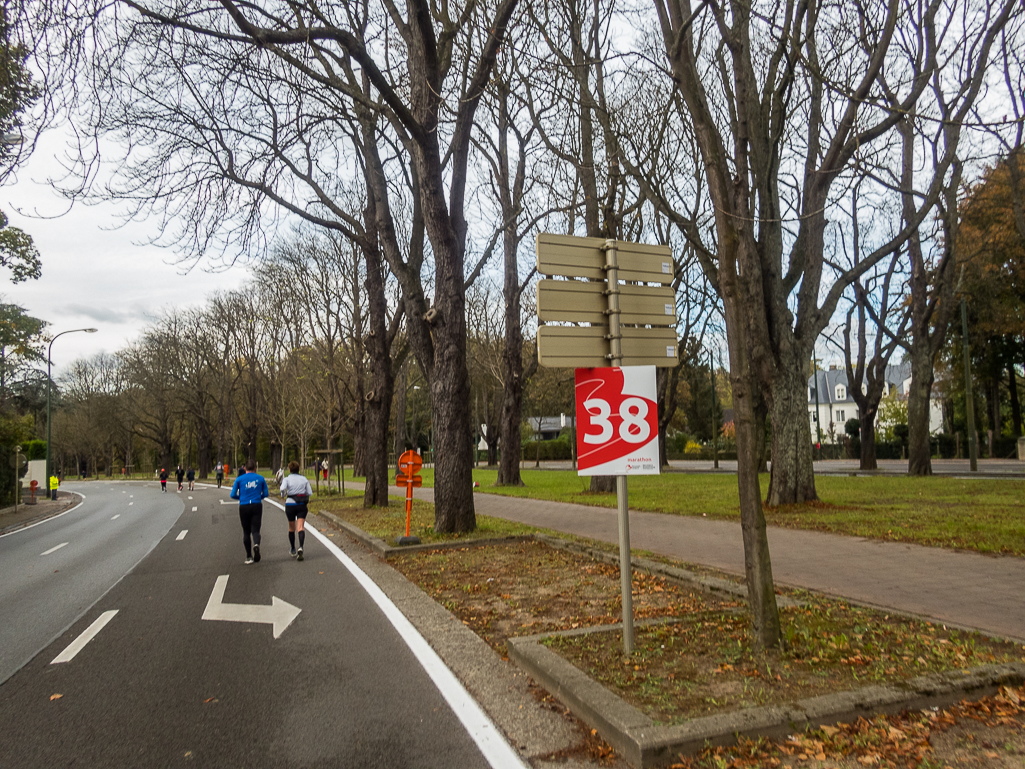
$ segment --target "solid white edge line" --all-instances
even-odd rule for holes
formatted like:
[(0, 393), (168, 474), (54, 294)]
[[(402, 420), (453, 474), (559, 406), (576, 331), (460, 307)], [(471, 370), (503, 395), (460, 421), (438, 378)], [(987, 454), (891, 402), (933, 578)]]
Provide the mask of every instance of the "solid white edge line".
[[(526, 765), (454, 674), (445, 664), (417, 630), (373, 580), (364, 572), (336, 545), (307, 522), (306, 528), (349, 570), (397, 631), (439, 690), (493, 769), (528, 769)], [(284, 506), (268, 498), (268, 502), (283, 510)]]
[(188, 532), (188, 531), (189, 530), (185, 529), (180, 532), (176, 538), (176, 541), (180, 541), (184, 539)]
[(71, 508), (63, 512), (32, 524), (11, 531), (4, 534), (0, 534), (0, 538), (2, 538), (16, 534), (57, 519), (67, 514), (72, 512), (82, 505), (86, 499), (85, 495), (76, 491), (71, 492), (77, 495), (81, 498), (80, 502)]
[(50, 554), (60, 549), (69, 544), (69, 542), (65, 542), (51, 548), (44, 552), (39, 555), (45, 556)]
[(118, 612), (118, 610), (109, 610), (100, 615), (94, 622), (54, 659), (52, 660), (51, 664), (65, 663), (71, 661), (106, 625)]

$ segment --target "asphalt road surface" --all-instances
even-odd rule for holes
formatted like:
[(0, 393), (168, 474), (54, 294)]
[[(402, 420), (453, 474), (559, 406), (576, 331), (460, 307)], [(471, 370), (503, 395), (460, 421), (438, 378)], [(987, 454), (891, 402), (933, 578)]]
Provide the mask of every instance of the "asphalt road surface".
[[(158, 484), (133, 485), (135, 506), (157, 511), (180, 499), (185, 509), (153, 549), (72, 626), (0, 687), (0, 767), (328, 767), (502, 767), (524, 766), (456, 680), (389, 601), (329, 538), (308, 534), (303, 563), (289, 556), (285, 514), (265, 501), (261, 563), (245, 566), (236, 504), (226, 504), (228, 489), (199, 488), (194, 492), (160, 494)], [(39, 559), (40, 546), (35, 542), (26, 550)]]
[(183, 511), (180, 495), (144, 493), (144, 484), (72, 483), (64, 487), (85, 494), (80, 506), (62, 515), (0, 537), (0, 684), (4, 681), (80, 617), (159, 542)]

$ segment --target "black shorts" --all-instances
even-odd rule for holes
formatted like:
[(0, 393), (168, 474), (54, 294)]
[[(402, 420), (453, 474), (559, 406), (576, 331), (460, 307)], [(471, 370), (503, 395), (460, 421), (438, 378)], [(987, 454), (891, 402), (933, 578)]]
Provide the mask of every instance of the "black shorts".
[(293, 522), (299, 518), (306, 519), (308, 512), (308, 503), (295, 503), (293, 504), (285, 504), (285, 510), (286, 516), (289, 522)]

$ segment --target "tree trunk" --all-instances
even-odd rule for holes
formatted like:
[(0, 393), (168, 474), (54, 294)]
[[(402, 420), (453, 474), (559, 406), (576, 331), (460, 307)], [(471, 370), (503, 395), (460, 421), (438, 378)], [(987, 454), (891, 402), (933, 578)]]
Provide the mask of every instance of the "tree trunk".
[(861, 442), (860, 453), (860, 470), (877, 470), (875, 419), (876, 415), (876, 408), (868, 408), (860, 416), (860, 438)]
[(764, 441), (764, 419), (757, 416), (756, 404), (760, 400), (755, 394), (746, 334), (735, 299), (736, 285), (727, 278), (723, 292), (726, 312), (737, 447), (738, 485), (741, 515), (742, 536), (745, 555), (745, 572), (753, 634), (756, 645), (762, 648), (774, 648), (780, 644), (781, 630), (762, 506), (758, 470), (759, 460), (757, 452)]
[(785, 362), (777, 366), (772, 385), (770, 405), (773, 426), (772, 445), (771, 477), (767, 505), (772, 506), (800, 503), (817, 499), (812, 458), (812, 447), (807, 405), (807, 383), (802, 366)]
[(1011, 410), (1012, 426), (1012, 436), (1017, 437), (1022, 436), (1021, 425), (1021, 409), (1018, 394), (1015, 367), (1013, 361), (1007, 365), (1009, 398)]
[(912, 375), (908, 399), (909, 457), (908, 475), (923, 476), (932, 475), (929, 424), (930, 397), (933, 380), (933, 372), (932, 357), (927, 340), (916, 336), (911, 344), (911, 361)]
[[(387, 331), (387, 304), (380, 251), (375, 247), (366, 249), (367, 271), (366, 285), (370, 327), (368, 347), (372, 391), (366, 395), (363, 416), (366, 478), (364, 500), (364, 507), (378, 506), (385, 508), (388, 504), (388, 436), (393, 387), (392, 363)], [(372, 210), (367, 216), (368, 223), (373, 222), (373, 231), (376, 232), (376, 215)]]

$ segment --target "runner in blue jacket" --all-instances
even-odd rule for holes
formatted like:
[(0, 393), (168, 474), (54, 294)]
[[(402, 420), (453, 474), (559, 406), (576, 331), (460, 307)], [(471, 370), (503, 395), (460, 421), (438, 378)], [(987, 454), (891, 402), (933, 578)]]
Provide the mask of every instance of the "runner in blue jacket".
[(262, 516), (262, 499), (270, 495), (264, 476), (255, 473), (255, 462), (251, 460), (246, 463), (246, 472), (236, 478), (230, 494), (231, 498), (239, 500), (239, 511), (243, 534), (243, 541), (246, 552), (246, 565), (261, 561), (260, 551)]

